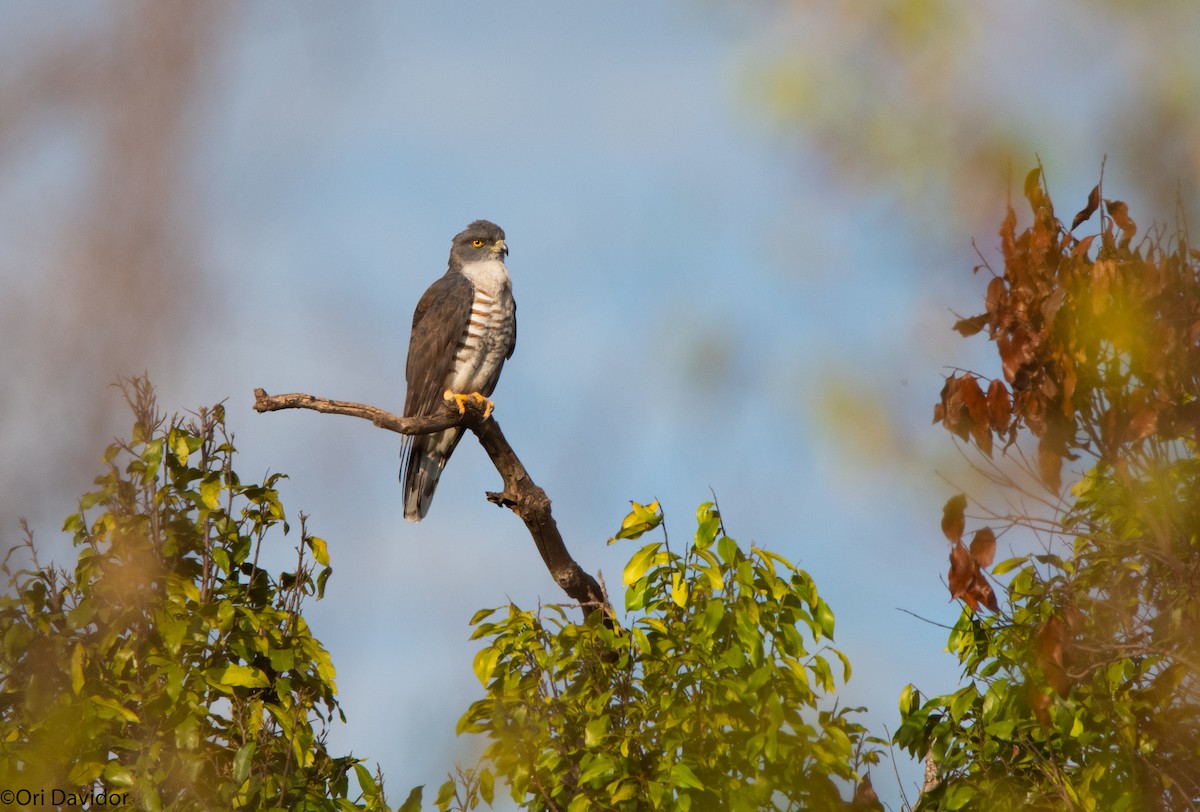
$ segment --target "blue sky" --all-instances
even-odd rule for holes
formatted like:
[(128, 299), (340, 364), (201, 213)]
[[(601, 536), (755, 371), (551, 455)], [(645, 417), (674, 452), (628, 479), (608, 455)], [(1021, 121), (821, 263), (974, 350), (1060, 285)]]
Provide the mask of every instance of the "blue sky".
[[(481, 498), (498, 481), (485, 456), (469, 437), (454, 454), (425, 523), (402, 522), (396, 438), (359, 421), (306, 413), (253, 414), (251, 390), (302, 391), (400, 410), (411, 311), (424, 288), (444, 271), (451, 236), (476, 217), (495, 220), (507, 230), (519, 322), (518, 344), (495, 395), (497, 420), (547, 495), (574, 557), (613, 586), (632, 547), (604, 545), (633, 501), (662, 500), (672, 532), (689, 534), (696, 506), (716, 492), (731, 536), (781, 553), (809, 570), (838, 616), (837, 641), (856, 667), (842, 702), (870, 707), (866, 720), (878, 735), (896, 726), (896, 698), (910, 680), (930, 694), (952, 689), (957, 673), (942, 630), (899, 609), (949, 624), (958, 616), (942, 585), (948, 549), (938, 529), (940, 505), (969, 474), (945, 431), (928, 423), (948, 364), (995, 370), (985, 345), (955, 340), (952, 311), (972, 312), (984, 285), (971, 277), (974, 237), (987, 252), (1003, 211), (1008, 171), (1020, 178), (1036, 157), (1013, 154), (965, 202), (941, 174), (855, 177), (820, 133), (772, 115), (755, 84), (772, 59), (826, 59), (831, 72), (873, 59), (855, 51), (853, 29), (804, 11), (752, 4), (735, 11), (710, 4), (357, 4), (352, 8), (271, 2), (235, 6), (191, 111), (186, 188), (204, 270), (181, 307), (203, 309), (167, 362), (146, 360), (165, 407), (180, 410), (228, 398), (228, 417), (242, 455), (243, 480), (268, 469), (288, 472), (283, 500), (329, 542), (335, 571), (324, 601), (309, 607), (310, 624), (332, 652), (347, 724), (334, 730), (331, 746), (379, 761), (395, 798), (420, 782), (436, 787), (456, 759), (470, 764), (479, 743), (454, 738), (455, 721), (478, 694), (466, 621), (480, 607), (560, 599), (520, 522)], [(1137, 52), (1099, 23), (1054, 39), (1020, 5), (969, 17), (973, 29), (1030, 32), (1028, 39), (954, 50), (952, 68), (984, 114), (1018, 121), (1017, 136), (1043, 156), (1061, 209), (1083, 202), (1105, 152), (1120, 181), (1123, 147), (1085, 124), (1100, 119), (1105, 93), (1128, 93), (1109, 69)], [(80, 165), (67, 136), (38, 171), (68, 190)], [(1089, 72), (1093, 35), (1113, 48), (1112, 60)], [(874, 783), (893, 805), (900, 794), (886, 768)], [(72, 506), (67, 490), (57, 514), (38, 517), (48, 531)], [(919, 769), (899, 766), (910, 795)], [(26, 26), (62, 24), (37, 11)], [(281, 568), (294, 540), (278, 540)], [(23, 215), (9, 202), (4, 210), (11, 226)], [(63, 136), (49, 123), (43, 144)], [(931, 119), (930, 138), (950, 124)], [(845, 87), (829, 73), (829, 93)]]

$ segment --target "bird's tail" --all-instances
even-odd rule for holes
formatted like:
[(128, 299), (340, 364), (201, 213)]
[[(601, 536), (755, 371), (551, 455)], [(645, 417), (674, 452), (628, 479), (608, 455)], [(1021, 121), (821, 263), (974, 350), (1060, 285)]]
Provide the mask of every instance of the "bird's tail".
[(427, 513), (437, 486), (440, 475), (462, 434), (462, 429), (455, 428), (432, 434), (409, 437), (402, 448), (400, 478), (403, 487), (404, 505), (404, 518), (411, 522), (419, 522)]

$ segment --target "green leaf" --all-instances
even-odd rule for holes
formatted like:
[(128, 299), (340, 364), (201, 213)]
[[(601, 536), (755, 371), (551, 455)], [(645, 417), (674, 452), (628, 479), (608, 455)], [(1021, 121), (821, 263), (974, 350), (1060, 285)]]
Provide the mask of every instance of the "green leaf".
[(688, 585), (680, 572), (676, 571), (672, 575), (671, 599), (680, 607), (685, 607), (687, 604), (689, 593)]
[(672, 766), (670, 773), (671, 781), (675, 786), (685, 788), (703, 790), (705, 785), (698, 779), (690, 767), (682, 762), (678, 762)]
[(499, 610), (499, 606), (495, 608), (487, 609), (481, 609), (474, 613), (469, 621), (469, 625), (475, 626)]
[(103, 773), (104, 765), (97, 762), (83, 761), (76, 764), (71, 768), (67, 779), (70, 785), (77, 787), (83, 787), (94, 783)]
[(656, 562), (662, 543), (656, 542), (644, 547), (634, 554), (623, 570), (623, 585), (628, 586), (641, 579), (647, 570)]
[(578, 780), (581, 785), (586, 784), (597, 779), (608, 777), (615, 770), (615, 765), (612, 759), (605, 755), (595, 755), (590, 761), (582, 770)]
[(83, 671), (84, 657), (84, 647), (81, 642), (77, 642), (73, 649), (70, 662), (71, 685), (72, 691), (76, 696), (80, 695), (84, 686), (84, 675)]
[(140, 721), (138, 715), (114, 700), (96, 696), (92, 696), (88, 698), (93, 704), (103, 709), (100, 715), (111, 719), (114, 715), (132, 723), (137, 723)]
[(215, 510), (219, 508), (219, 501), (221, 490), (220, 474), (216, 472), (209, 472), (200, 484), (200, 496), (203, 506), (211, 510)]
[(115, 788), (127, 788), (132, 786), (134, 782), (134, 777), (131, 771), (119, 762), (115, 761), (110, 761), (104, 768), (102, 773), (104, 782), (110, 787)]
[(479, 651), (475, 656), (473, 662), (474, 673), (484, 687), (486, 688), (500, 658), (500, 650), (490, 646)]
[(832, 641), (834, 634), (835, 618), (831, 608), (823, 599), (818, 599), (814, 612), (814, 616), (821, 630), (823, 636)]
[(238, 750), (233, 760), (232, 776), (235, 783), (239, 786), (245, 782), (248, 776), (256, 748), (256, 744), (253, 740), (241, 746)]
[(995, 565), (991, 571), (994, 576), (1000, 576), (1020, 566), (1026, 562), (1026, 557), (1020, 556), (1021, 557), (1009, 558)]
[(494, 777), (492, 772), (485, 768), (480, 770), (478, 774), (480, 795), (484, 802), (491, 806), (494, 801)]
[(319, 537), (313, 536), (308, 536), (305, 540), (307, 545), (311, 550), (315, 560), (321, 566), (326, 567), (330, 565), (330, 558), (325, 540)]
[(726, 565), (731, 566), (736, 565), (739, 552), (737, 543), (731, 538), (727, 536), (722, 536), (717, 542), (717, 547), (718, 553), (721, 559)]
[(205, 674), (206, 680), (215, 687), (225, 687), (264, 688), (269, 687), (269, 681), (266, 675), (259, 669), (239, 664), (232, 664), (221, 668), (212, 668), (207, 670)]
[(186, 434), (174, 428), (170, 433), (171, 449), (177, 462), (181, 466), (186, 465), (189, 456), (191, 452)]
[(424, 785), (418, 785), (412, 789), (406, 799), (397, 810), (396, 812), (421, 812), (422, 804), (422, 798)]
[(456, 790), (455, 782), (451, 779), (446, 781), (440, 787), (436, 799), (436, 804), (442, 809), (454, 799)]
[(81, 497), (79, 504), (80, 511), (87, 510), (111, 496), (111, 492), (108, 488), (97, 491), (88, 493)]
[(585, 737), (584, 742), (585, 746), (591, 748), (595, 747), (603, 740), (609, 729), (609, 718), (606, 714), (590, 721), (585, 727)]
[(620, 539), (637, 539), (646, 532), (660, 525), (663, 518), (659, 508), (659, 504), (656, 500), (648, 505), (642, 505), (635, 502), (631, 502), (633, 509), (625, 518), (620, 529), (613, 540)]

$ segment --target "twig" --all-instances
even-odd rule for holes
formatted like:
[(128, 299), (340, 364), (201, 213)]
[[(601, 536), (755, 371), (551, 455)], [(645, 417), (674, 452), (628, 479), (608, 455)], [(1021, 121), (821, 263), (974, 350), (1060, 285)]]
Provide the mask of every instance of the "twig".
[(488, 500), (499, 506), (508, 508), (524, 522), (549, 572), (559, 586), (581, 606), (586, 616), (600, 607), (611, 617), (612, 611), (598, 582), (579, 566), (569, 554), (551, 512), (551, 502), (542, 489), (535, 484), (504, 436), (497, 422), (485, 414), (481, 404), (469, 400), (462, 415), (448, 403), (437, 414), (420, 417), (401, 417), (373, 406), (351, 402), (326, 399), (303, 393), (269, 395), (260, 387), (255, 392), (255, 411), (262, 412), (298, 408), (362, 418), (381, 428), (406, 435), (429, 434), (459, 425), (475, 433), (502, 478), (504, 490), (485, 494)]

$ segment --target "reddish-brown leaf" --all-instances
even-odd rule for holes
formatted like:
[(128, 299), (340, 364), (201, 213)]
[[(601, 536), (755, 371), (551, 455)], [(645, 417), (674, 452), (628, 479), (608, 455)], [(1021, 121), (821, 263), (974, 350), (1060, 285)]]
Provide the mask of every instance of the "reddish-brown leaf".
[(986, 290), (986, 297), (985, 301), (987, 313), (993, 316), (998, 312), (1006, 301), (1007, 295), (1007, 287), (1005, 281), (1002, 277), (994, 277), (989, 283)]
[(1092, 243), (1097, 235), (1090, 235), (1080, 240), (1072, 249), (1071, 254), (1072, 259), (1077, 259), (1082, 256), (1086, 255), (1089, 250)]
[(1050, 726), (1051, 720), (1049, 709), (1052, 702), (1052, 696), (1041, 690), (1034, 682), (1030, 681), (1026, 683), (1027, 695), (1030, 707), (1036, 719), (1044, 726)]
[(1098, 185), (1093, 188), (1089, 194), (1086, 206), (1075, 215), (1071, 227), (1072, 231), (1079, 225), (1089, 219), (1099, 207), (1100, 199), (1100, 187)]
[(1067, 632), (1066, 624), (1057, 616), (1051, 616), (1038, 631), (1036, 657), (1038, 666), (1053, 689), (1061, 696), (1065, 696), (1073, 683), (1064, 666), (1064, 650)]
[(1074, 363), (1069, 356), (1063, 355), (1060, 360), (1062, 368), (1062, 377), (1061, 382), (1062, 392), (1061, 397), (1062, 411), (1065, 417), (1071, 418), (1074, 412), (1073, 396), (1078, 382), (1078, 378)]
[(1039, 473), (1044, 484), (1051, 490), (1056, 493), (1061, 490), (1061, 480), (1062, 456), (1044, 439), (1039, 443), (1038, 452)]
[[(971, 586), (967, 593), (975, 597), (978, 602), (993, 612), (999, 612), (998, 602), (994, 591), (983, 573), (977, 569)], [(977, 610), (976, 606), (971, 607)]]
[(996, 538), (994, 532), (989, 528), (984, 527), (974, 533), (970, 546), (970, 552), (973, 559), (980, 568), (990, 567), (994, 560), (996, 548)]
[(934, 407), (934, 414), (932, 423), (935, 424), (944, 420), (945, 412), (944, 404), (939, 402)]
[[(961, 540), (965, 525), (965, 510), (967, 503), (965, 495), (959, 494), (950, 498), (944, 505), (941, 526), (943, 533), (952, 544), (961, 546)], [(965, 547), (962, 552), (966, 553)]]
[(1128, 205), (1121, 201), (1111, 200), (1105, 201), (1107, 211), (1109, 215), (1121, 230), (1126, 238), (1130, 238), (1136, 234), (1137, 228), (1136, 222), (1128, 215)]
[(988, 405), (986, 398), (976, 378), (970, 374), (961, 378), (958, 390), (959, 397), (966, 408), (973, 423), (986, 426), (989, 424)]
[(1011, 418), (1011, 399), (1008, 389), (1000, 379), (994, 379), (989, 386), (987, 394), (988, 415), (991, 428), (998, 433), (1002, 433), (1008, 429)]
[(967, 375), (959, 380), (956, 394), (966, 412), (965, 421), (960, 409), (959, 420), (963, 421), (978, 447), (990, 456), (992, 452), (992, 441), (987, 400), (975, 376)]
[[(941, 392), (942, 402), (941, 418), (946, 429), (954, 433), (965, 441), (969, 439), (971, 424), (969, 412), (962, 400), (961, 387), (963, 383), (969, 376), (961, 378), (952, 375), (945, 383)], [(935, 423), (939, 414), (935, 410)]]
[(1129, 421), (1127, 440), (1132, 441), (1141, 441), (1158, 430), (1158, 412), (1152, 405), (1147, 404), (1136, 411)]
[(953, 329), (960, 333), (964, 337), (969, 337), (978, 333), (988, 322), (989, 317), (987, 313), (973, 317), (961, 319), (955, 322)]
[(1043, 301), (1040, 308), (1043, 320), (1040, 334), (1044, 340), (1050, 337), (1058, 313), (1066, 297), (1066, 289), (1058, 288)]
[(975, 576), (975, 564), (966, 547), (957, 541), (952, 547), (950, 555), (950, 567), (948, 575), (948, 583), (952, 600), (963, 596), (972, 584)]
[(1003, 338), (997, 341), (1002, 363), (1002, 368), (1005, 378), (1010, 384), (1015, 381), (1018, 370), (1033, 359), (1036, 346), (1034, 338), (1027, 330), (1022, 329), (1015, 332), (1010, 341)]
[(1024, 182), (1024, 192), (1031, 205), (1032, 209), (1036, 212), (1044, 204), (1044, 194), (1041, 188), (1040, 180), (1041, 176), (1041, 168), (1035, 168), (1028, 173)]

